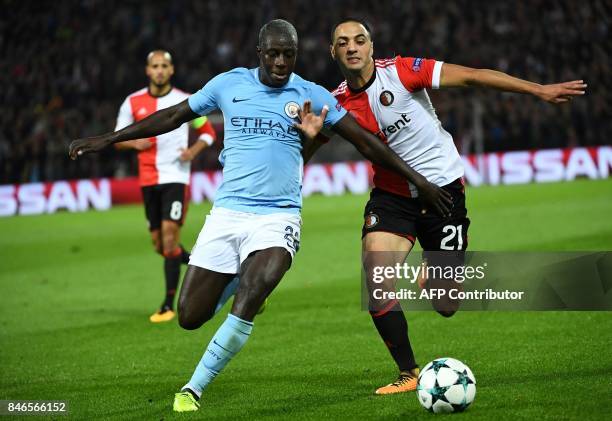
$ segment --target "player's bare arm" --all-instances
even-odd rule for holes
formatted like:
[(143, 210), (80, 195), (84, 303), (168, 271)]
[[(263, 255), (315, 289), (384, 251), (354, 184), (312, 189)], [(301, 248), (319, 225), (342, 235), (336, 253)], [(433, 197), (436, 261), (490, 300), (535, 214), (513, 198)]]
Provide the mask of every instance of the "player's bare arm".
[(137, 139), (133, 140), (117, 143), (114, 145), (117, 150), (130, 150), (143, 151), (151, 148), (153, 145), (149, 139)]
[(192, 121), (191, 125), (198, 135), (199, 135), (196, 141), (189, 147), (179, 149), (180, 154), (178, 159), (182, 162), (190, 162), (201, 152), (214, 144), (216, 136), (211, 124), (206, 116), (202, 116)]
[(425, 208), (435, 211), (441, 215), (444, 216), (449, 214), (452, 201), (449, 193), (432, 183), (428, 182), (426, 178), (421, 175), (407, 164), (383, 142), (372, 134), (363, 129), (350, 114), (347, 114), (332, 127), (334, 131), (353, 144), (364, 157), (376, 164), (380, 165), (401, 175), (410, 181), (416, 187), (419, 192), (419, 197)]
[(193, 145), (188, 148), (181, 148), (180, 153), (179, 159), (184, 162), (192, 161), (198, 154), (208, 147), (207, 143), (200, 141), (196, 141)]
[(308, 138), (306, 137), (302, 138), (302, 155), (304, 163), (308, 162), (319, 148), (329, 140), (327, 137), (320, 133), (313, 138)]
[(491, 88), (503, 91), (530, 94), (552, 104), (559, 104), (569, 102), (573, 97), (584, 95), (587, 84), (582, 80), (577, 80), (554, 84), (543, 85), (514, 77), (500, 71), (485, 69), (478, 69), (452, 64), (444, 63), (442, 66), (440, 84), (441, 87), (456, 87), (479, 86)]
[(71, 142), (69, 149), (69, 155), (73, 160), (84, 154), (97, 152), (114, 143), (137, 139), (153, 137), (174, 130), (184, 123), (199, 117), (190, 107), (187, 100), (176, 105), (159, 111), (136, 123), (130, 125), (119, 131), (98, 136), (75, 140)]
[[(412, 182), (419, 191), (421, 199), (426, 208), (432, 209), (442, 215), (449, 215), (452, 201), (450, 196), (446, 191), (427, 181), (424, 177), (414, 170), (386, 145), (373, 135), (361, 128), (349, 113), (333, 126), (333, 130), (353, 144), (361, 154), (372, 162), (383, 166), (400, 174)], [(307, 161), (322, 143), (317, 138), (322, 127), (325, 116), (328, 110), (324, 107), (319, 117), (312, 112), (310, 102), (306, 101), (299, 113), (300, 122), (294, 125), (304, 134), (303, 147), (307, 150), (301, 153)]]

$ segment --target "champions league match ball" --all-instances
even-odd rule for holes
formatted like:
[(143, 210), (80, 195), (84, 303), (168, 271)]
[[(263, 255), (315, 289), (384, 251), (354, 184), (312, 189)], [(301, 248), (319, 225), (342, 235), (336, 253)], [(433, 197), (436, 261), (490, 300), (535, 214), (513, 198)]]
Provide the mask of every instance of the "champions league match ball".
[(418, 378), (417, 393), (417, 397), (421, 405), (426, 409), (434, 413), (448, 413), (464, 411), (474, 400), (476, 392), (476, 381), (472, 372), (469, 367), (460, 361), (452, 358), (438, 358), (425, 366), (420, 373)]

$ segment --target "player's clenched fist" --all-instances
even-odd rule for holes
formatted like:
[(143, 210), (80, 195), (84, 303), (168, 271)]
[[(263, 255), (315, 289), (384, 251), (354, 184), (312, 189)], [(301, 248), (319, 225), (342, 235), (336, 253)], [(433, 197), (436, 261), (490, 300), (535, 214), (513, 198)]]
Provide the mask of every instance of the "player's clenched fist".
[(109, 139), (105, 136), (98, 136), (81, 139), (77, 139), (71, 142), (69, 149), (69, 155), (71, 159), (75, 160), (80, 156), (89, 153), (97, 152), (105, 148), (111, 143)]

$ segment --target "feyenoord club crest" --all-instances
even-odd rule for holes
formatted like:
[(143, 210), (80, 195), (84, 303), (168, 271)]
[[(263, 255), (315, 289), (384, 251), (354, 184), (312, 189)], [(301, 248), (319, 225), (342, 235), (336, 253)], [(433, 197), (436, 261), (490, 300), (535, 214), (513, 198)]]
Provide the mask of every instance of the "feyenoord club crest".
[(296, 118), (298, 117), (298, 113), (300, 109), (299, 105), (295, 102), (291, 101), (286, 104), (284, 110), (287, 116), (291, 118)]
[(394, 95), (389, 91), (385, 90), (380, 95), (380, 101), (382, 105), (387, 106), (391, 105), (393, 103), (394, 99)]
[(369, 229), (370, 228), (371, 228), (378, 224), (379, 220), (379, 217), (375, 214), (370, 214), (365, 217), (365, 228)]

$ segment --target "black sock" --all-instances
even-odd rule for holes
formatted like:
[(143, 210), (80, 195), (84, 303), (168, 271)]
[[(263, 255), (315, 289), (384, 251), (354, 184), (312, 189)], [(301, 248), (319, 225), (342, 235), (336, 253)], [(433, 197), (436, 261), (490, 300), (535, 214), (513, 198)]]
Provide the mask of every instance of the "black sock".
[(392, 309), (385, 312), (371, 312), (372, 319), (381, 337), (388, 348), (400, 371), (408, 371), (419, 366), (415, 362), (413, 351), (408, 336), (408, 328), (406, 318), (398, 302)]
[(174, 258), (164, 258), (164, 268), (166, 287), (166, 296), (163, 305), (162, 304), (163, 309), (173, 309), (174, 299), (178, 285), (180, 274), (181, 256)]
[(194, 391), (189, 388), (186, 387), (180, 390), (183, 392), (187, 392), (191, 394), (196, 401), (199, 401), (200, 398), (198, 396)]
[(181, 250), (181, 256), (180, 256), (182, 265), (183, 264), (187, 264), (189, 263), (190, 253), (184, 249), (183, 245), (179, 245), (179, 246)]

